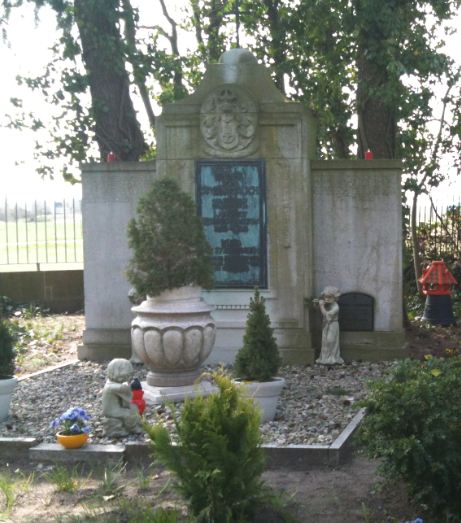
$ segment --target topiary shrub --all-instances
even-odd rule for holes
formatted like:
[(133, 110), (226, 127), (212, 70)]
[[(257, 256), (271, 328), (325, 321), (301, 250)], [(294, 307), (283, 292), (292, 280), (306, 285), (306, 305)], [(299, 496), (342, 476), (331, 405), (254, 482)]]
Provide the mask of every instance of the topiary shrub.
[(0, 318), (0, 378), (12, 377), (15, 370), (15, 361), (14, 340), (10, 330), (9, 322)]
[(130, 221), (128, 227), (129, 246), (134, 251), (127, 270), (127, 276), (139, 295), (156, 296), (167, 290), (189, 285), (195, 285), (210, 289), (213, 283), (213, 269), (211, 255), (211, 248), (205, 237), (201, 220), (197, 214), (195, 205), (191, 197), (182, 191), (174, 180), (167, 178), (154, 181), (153, 188), (140, 199), (137, 210), (137, 218)]
[(360, 438), (371, 457), (384, 460), (380, 471), (389, 478), (401, 478), (407, 483), (410, 496), (415, 502), (426, 505), (431, 516), (430, 521), (461, 522), (461, 357), (442, 359), (427, 357), (426, 361), (405, 360), (396, 367), (390, 380), (373, 382), (368, 398), (360, 403), (368, 409), (360, 430)]
[(189, 504), (191, 513), (198, 521), (226, 523), (250, 521), (256, 502), (260, 501), (263, 494), (263, 485), (260, 477), (264, 468), (264, 459), (259, 428), (259, 415), (251, 401), (242, 397), (237, 387), (224, 374), (214, 373), (213, 378), (219, 388), (219, 392), (206, 397), (199, 396), (185, 401), (180, 419), (175, 419), (177, 443), (174, 445), (167, 429), (161, 425), (145, 426), (153, 445), (154, 456), (176, 475), (178, 482), (177, 487)]
[(255, 289), (254, 297), (250, 299), (250, 310), (247, 319), (246, 328), (243, 340), (243, 345), (237, 354), (235, 362), (235, 373), (237, 377), (248, 380), (264, 381), (268, 381), (276, 375), (281, 364), (281, 359), (278, 351), (278, 347), (270, 324), (270, 320), (265, 308), (265, 300), (260, 294), (258, 289)]

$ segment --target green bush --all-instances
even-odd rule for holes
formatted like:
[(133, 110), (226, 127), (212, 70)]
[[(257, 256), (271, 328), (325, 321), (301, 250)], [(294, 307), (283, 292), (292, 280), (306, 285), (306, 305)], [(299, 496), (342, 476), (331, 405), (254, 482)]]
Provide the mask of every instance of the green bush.
[(281, 362), (276, 341), (270, 323), (270, 319), (266, 312), (264, 299), (260, 294), (258, 289), (256, 289), (253, 297), (250, 301), (250, 309), (247, 320), (246, 329), (243, 340), (243, 345), (236, 356), (235, 365), (235, 373), (237, 377), (249, 380), (264, 381), (269, 380), (276, 375), (280, 366)]
[(207, 397), (196, 397), (185, 401), (180, 419), (175, 420), (177, 443), (174, 445), (167, 429), (161, 425), (145, 426), (152, 443), (155, 457), (175, 473), (178, 480), (177, 487), (189, 504), (192, 515), (199, 521), (214, 523), (249, 522), (256, 503), (263, 497), (263, 485), (260, 477), (264, 468), (264, 459), (259, 428), (259, 415), (251, 401), (242, 397), (237, 387), (224, 374), (214, 373), (213, 377), (220, 391)]
[(411, 498), (416, 502), (427, 506), (433, 521), (461, 522), (461, 357), (439, 359), (428, 356), (425, 361), (405, 360), (396, 367), (390, 381), (378, 381), (372, 384), (369, 397), (361, 403), (368, 411), (361, 428), (361, 440), (365, 445), (370, 456), (383, 459), (382, 472), (389, 478), (401, 478), (407, 483)]
[(10, 328), (8, 320), (0, 319), (0, 377), (10, 377), (14, 374), (15, 368), (15, 361), (14, 340)]
[(189, 285), (195, 285), (210, 289), (213, 283), (213, 269), (211, 257), (211, 248), (205, 237), (201, 220), (197, 214), (195, 205), (191, 197), (182, 191), (174, 180), (165, 178), (154, 182), (152, 189), (140, 199), (137, 210), (137, 218), (130, 221), (128, 227), (129, 246), (134, 251), (127, 270), (127, 276), (139, 295), (147, 295), (156, 296), (167, 290)]

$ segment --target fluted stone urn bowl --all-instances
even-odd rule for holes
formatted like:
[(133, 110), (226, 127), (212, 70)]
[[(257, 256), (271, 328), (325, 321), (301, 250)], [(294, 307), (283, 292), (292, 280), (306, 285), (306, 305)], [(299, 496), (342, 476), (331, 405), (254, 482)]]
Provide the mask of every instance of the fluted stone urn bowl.
[(214, 345), (216, 332), (215, 324), (211, 316), (212, 307), (208, 306), (201, 297), (201, 288), (188, 286), (163, 292), (160, 296), (149, 297), (139, 305), (131, 309), (137, 315), (132, 322), (131, 332), (133, 353), (149, 368), (147, 379), (147, 385), (159, 387), (170, 387), (192, 385), (200, 373), (200, 367), (209, 355)]

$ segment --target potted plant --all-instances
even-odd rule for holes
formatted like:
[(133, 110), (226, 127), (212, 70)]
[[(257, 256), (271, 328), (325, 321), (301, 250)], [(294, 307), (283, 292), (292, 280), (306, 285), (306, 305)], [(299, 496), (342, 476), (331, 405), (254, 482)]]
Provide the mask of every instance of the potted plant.
[(276, 377), (281, 361), (276, 340), (274, 336), (269, 317), (265, 308), (265, 301), (258, 289), (255, 289), (254, 297), (250, 299), (250, 309), (247, 319), (246, 328), (243, 340), (243, 344), (236, 356), (234, 370), (236, 376), (244, 388), (247, 395), (253, 398), (262, 409), (262, 424), (274, 419), (277, 402), (285, 383), (284, 378)]
[(82, 408), (78, 407), (71, 407), (60, 416), (52, 421), (51, 426), (54, 429), (59, 429), (56, 435), (59, 443), (66, 448), (73, 449), (82, 447), (86, 442), (88, 440), (90, 429), (87, 422), (90, 418), (89, 414)]
[(152, 189), (139, 201), (136, 218), (131, 220), (128, 227), (129, 245), (133, 253), (127, 272), (127, 277), (134, 287), (137, 294), (147, 297), (141, 304), (132, 308), (137, 315), (132, 324), (132, 348), (135, 356), (149, 367), (147, 385), (163, 387), (191, 385), (200, 373), (199, 368), (211, 352), (215, 338), (215, 325), (210, 313), (212, 309), (201, 298), (201, 288), (210, 288), (213, 283), (212, 251), (205, 237), (201, 221), (192, 198), (181, 190), (175, 181), (169, 178), (163, 178), (154, 182)]
[(12, 394), (17, 384), (17, 379), (14, 375), (15, 365), (15, 358), (14, 341), (8, 320), (0, 318), (0, 421), (6, 420), (9, 414)]

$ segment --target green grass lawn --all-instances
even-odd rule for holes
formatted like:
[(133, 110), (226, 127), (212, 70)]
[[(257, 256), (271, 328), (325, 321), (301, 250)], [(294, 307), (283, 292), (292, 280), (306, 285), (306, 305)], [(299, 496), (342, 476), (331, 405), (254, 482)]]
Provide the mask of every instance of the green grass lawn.
[(81, 215), (75, 215), (75, 222), (72, 215), (65, 220), (63, 216), (57, 216), (55, 220), (53, 216), (48, 216), (48, 220), (27, 221), (23, 218), (16, 221), (0, 221), (0, 265), (13, 264), (82, 262), (83, 258), (83, 245)]

